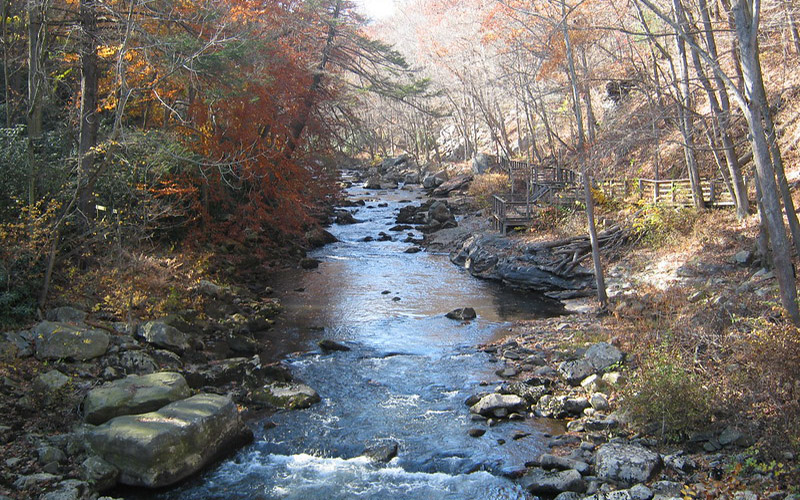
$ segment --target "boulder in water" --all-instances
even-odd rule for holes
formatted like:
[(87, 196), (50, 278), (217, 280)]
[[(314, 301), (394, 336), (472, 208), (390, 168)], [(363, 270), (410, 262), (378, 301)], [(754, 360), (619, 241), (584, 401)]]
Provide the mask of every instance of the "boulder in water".
[(317, 344), (322, 350), (327, 352), (332, 351), (351, 351), (350, 347), (343, 344), (330, 339), (321, 339)]
[(321, 247), (327, 244), (337, 242), (338, 240), (332, 233), (322, 228), (318, 227), (310, 230), (306, 233), (305, 237), (310, 247), (315, 248)]
[(242, 422), (236, 406), (229, 397), (210, 394), (200, 394), (190, 398), (170, 404), (155, 412), (132, 416), (117, 417), (94, 429), (87, 435), (90, 448), (101, 458), (119, 470), (119, 480), (122, 484), (155, 488), (169, 486), (195, 473), (216, 458), (230, 452), (252, 438), (252, 434)]
[(523, 486), (530, 492), (534, 494), (556, 495), (560, 493), (569, 491), (576, 492), (582, 492), (586, 491), (587, 486), (581, 475), (578, 471), (572, 469), (563, 471), (549, 471), (539, 468), (535, 468), (528, 472), (521, 480)]
[(317, 392), (307, 385), (297, 382), (272, 382), (253, 392), (251, 399), (255, 402), (265, 404), (279, 408), (292, 410), (297, 409), (304, 409), (320, 401), (321, 399)]
[(364, 182), (363, 188), (369, 190), (381, 190), (381, 178), (377, 176), (369, 177), (365, 183)]
[(524, 399), (515, 395), (507, 395), (496, 393), (492, 393), (483, 397), (476, 403), (469, 408), (471, 412), (487, 417), (499, 416), (501, 414), (507, 415), (511, 413), (524, 410), (527, 406)]
[(363, 454), (375, 462), (387, 463), (397, 456), (399, 448), (397, 441), (388, 441), (379, 443), (369, 446), (365, 449)]
[(320, 260), (312, 258), (302, 258), (299, 263), (300, 267), (305, 270), (311, 270), (317, 268), (321, 262)]
[(447, 318), (462, 321), (466, 321), (474, 319), (477, 317), (476, 311), (470, 307), (465, 307), (463, 308), (459, 308), (449, 312), (446, 315)]

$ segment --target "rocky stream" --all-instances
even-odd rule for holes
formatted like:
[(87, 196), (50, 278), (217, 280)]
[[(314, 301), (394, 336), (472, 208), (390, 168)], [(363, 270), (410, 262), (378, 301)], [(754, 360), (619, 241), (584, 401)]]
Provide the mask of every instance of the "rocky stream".
[[(18, 476), (13, 486), (21, 490), (40, 484), (50, 485), (44, 500), (83, 500), (105, 494), (112, 498), (178, 500), (201, 499), (525, 499), (529, 498), (646, 500), (677, 498), (699, 464), (682, 450), (664, 457), (647, 438), (628, 439), (608, 399), (624, 384), (625, 354), (606, 341), (568, 350), (541, 347), (539, 336), (505, 338), (513, 321), (551, 317), (556, 332), (564, 306), (540, 294), (548, 289), (561, 298), (590, 293), (591, 279), (579, 265), (562, 266), (550, 258), (542, 245), (520, 250), (495, 237), (466, 234), (450, 256), (422, 250), (423, 234), (458, 225), (446, 203), (426, 201), (422, 189), (370, 182), (349, 188), (350, 206), (339, 211), (324, 246), (311, 253), (294, 269), (277, 274), (270, 285), (281, 295), (282, 311), (276, 318), (276, 302), (248, 301), (233, 290), (203, 281), (197, 291), (219, 300), (219, 321), (201, 327), (182, 318), (167, 318), (138, 325), (91, 326), (83, 313), (64, 307), (29, 332), (5, 333), (4, 354), (81, 363), (100, 360), (106, 384), (90, 386), (81, 409), (85, 423), (70, 433), (41, 440), (41, 473)], [(199, 342), (190, 332), (213, 332), (215, 328), (238, 333), (269, 330), (270, 352), (280, 363), (259, 356), (258, 336), (232, 334), (220, 345)], [(747, 445), (747, 437), (733, 429), (695, 439), (695, 447), (706, 452)], [(71, 388), (72, 380), (55, 369), (39, 377), (34, 384), (44, 396)], [(80, 478), (60, 475), (66, 454), (81, 455)], [(218, 361), (200, 362), (191, 355), (200, 347), (219, 351)], [(521, 286), (535, 292), (506, 287), (497, 282)], [(239, 408), (248, 407), (244, 420)]]

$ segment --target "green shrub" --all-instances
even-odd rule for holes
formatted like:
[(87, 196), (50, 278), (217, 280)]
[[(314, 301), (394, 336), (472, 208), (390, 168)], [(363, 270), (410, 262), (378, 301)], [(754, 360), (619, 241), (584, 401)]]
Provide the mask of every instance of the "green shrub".
[(634, 423), (645, 429), (655, 432), (663, 441), (679, 441), (687, 436), (691, 431), (700, 429), (709, 422), (711, 411), (711, 391), (701, 383), (698, 377), (678, 361), (681, 357), (680, 353), (665, 347), (661, 347), (651, 354), (625, 391), (622, 406)]
[(160, 131), (130, 131), (120, 143), (104, 143), (98, 146), (98, 161), (106, 164), (94, 187), (95, 203), (105, 208), (97, 216), (118, 227), (121, 237), (128, 242), (136, 242), (153, 238), (175, 239), (188, 219), (190, 205), (194, 200), (191, 193), (187, 194), (179, 187), (187, 184), (186, 173), (195, 171), (196, 166), (191, 161), (197, 159), (181, 145), (173, 135)]
[(42, 201), (31, 207), (22, 206), (18, 219), (9, 221), (0, 221), (0, 327), (9, 327), (23, 322), (34, 315), (37, 305), (37, 295), (41, 290), (47, 252), (51, 239), (59, 203), (52, 201)]
[(656, 248), (673, 242), (677, 237), (688, 233), (699, 215), (695, 209), (689, 208), (677, 208), (664, 205), (654, 205), (650, 204), (644, 206), (634, 217), (632, 225), (633, 232), (638, 241), (652, 248)]
[[(31, 173), (29, 169), (28, 141), (25, 126), (20, 125), (10, 128), (0, 128), (0, 203), (0, 221), (14, 220), (20, 214), (19, 207), (29, 202), (31, 182)], [(75, 165), (74, 158), (70, 157), (72, 145), (69, 134), (62, 130), (45, 131), (35, 150), (36, 169), (33, 180), (36, 200), (54, 199), (64, 203), (74, 190), (65, 188), (68, 184)]]

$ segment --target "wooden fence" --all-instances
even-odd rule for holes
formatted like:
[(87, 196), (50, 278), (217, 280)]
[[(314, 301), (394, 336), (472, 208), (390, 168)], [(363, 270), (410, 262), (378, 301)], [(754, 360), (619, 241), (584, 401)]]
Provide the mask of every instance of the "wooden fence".
[[(633, 199), (655, 204), (663, 204), (671, 206), (694, 206), (690, 179), (657, 180), (649, 179), (630, 179), (628, 180), (594, 180), (595, 187), (611, 198), (626, 200)], [(724, 180), (720, 179), (703, 179), (701, 183), (703, 198), (708, 207), (734, 207), (734, 200)]]
[[(505, 234), (509, 227), (529, 225), (539, 205), (561, 206), (572, 205), (583, 198), (581, 174), (572, 170), (559, 167), (533, 165), (520, 161), (493, 158), (494, 166), (506, 171), (510, 175), (511, 193), (493, 196), (493, 227)], [(677, 207), (694, 205), (690, 179), (655, 180), (651, 179), (608, 179), (604, 180), (592, 179), (593, 186), (612, 198), (623, 200), (667, 205)], [(734, 207), (734, 201), (726, 183), (721, 179), (703, 179), (701, 183), (703, 198), (707, 207)]]

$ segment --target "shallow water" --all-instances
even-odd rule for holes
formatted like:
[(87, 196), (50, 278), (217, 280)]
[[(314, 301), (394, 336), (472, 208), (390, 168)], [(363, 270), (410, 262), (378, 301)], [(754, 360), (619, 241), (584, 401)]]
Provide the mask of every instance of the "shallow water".
[[(256, 442), (196, 478), (156, 497), (164, 499), (524, 499), (524, 491), (507, 478), (543, 452), (543, 433), (557, 431), (549, 423), (535, 420), (502, 423), (493, 427), (472, 421), (464, 401), (471, 394), (491, 389), (500, 382), (494, 371), (500, 368), (474, 346), (492, 339), (495, 332), (508, 321), (553, 314), (556, 309), (533, 295), (521, 294), (473, 278), (440, 255), (403, 253), (412, 244), (400, 242), (410, 232), (390, 233), (397, 209), (418, 196), (414, 191), (370, 193), (353, 187), (350, 197), (367, 201), (354, 215), (364, 223), (330, 228), (340, 241), (310, 255), (323, 261), (317, 270), (284, 272), (270, 285), (288, 292), (282, 298), (285, 309), (274, 332), (281, 340), (277, 349), (305, 352), (290, 356), (288, 362), (296, 376), (316, 389), (324, 399), (308, 410), (277, 413), (269, 418), (275, 428), (256, 423)], [(399, 443), (399, 455), (388, 464), (376, 464), (361, 456), (366, 446), (389, 441)], [(321, 354), (314, 343), (321, 338), (331, 338), (351, 346), (352, 351)], [(475, 308), (479, 319), (463, 324), (444, 317), (449, 310), (467, 306)], [(376, 238), (381, 231), (391, 234), (395, 242), (361, 242), (366, 235)], [(482, 438), (470, 438), (466, 431), (477, 426), (488, 430)], [(530, 433), (528, 437), (512, 440), (514, 431)]]

